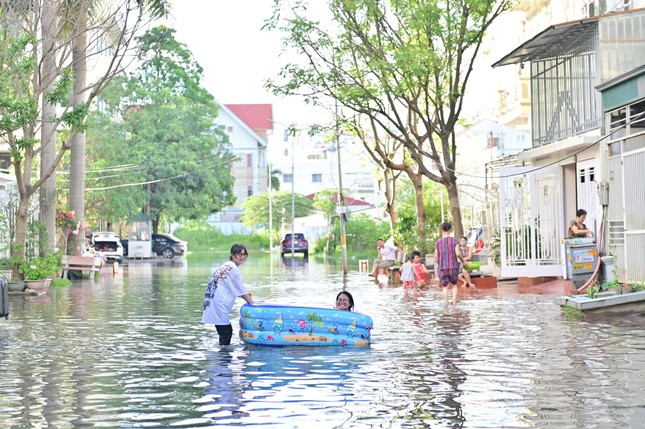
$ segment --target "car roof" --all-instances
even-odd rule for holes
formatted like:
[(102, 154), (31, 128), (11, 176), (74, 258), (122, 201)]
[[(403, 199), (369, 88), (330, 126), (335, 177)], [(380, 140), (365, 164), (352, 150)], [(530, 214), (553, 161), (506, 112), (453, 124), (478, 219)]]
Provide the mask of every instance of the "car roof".
[(173, 234), (161, 233), (155, 233), (157, 234), (153, 234), (153, 236), (161, 236), (163, 237), (172, 239), (176, 241), (184, 241), (175, 236), (171, 235)]

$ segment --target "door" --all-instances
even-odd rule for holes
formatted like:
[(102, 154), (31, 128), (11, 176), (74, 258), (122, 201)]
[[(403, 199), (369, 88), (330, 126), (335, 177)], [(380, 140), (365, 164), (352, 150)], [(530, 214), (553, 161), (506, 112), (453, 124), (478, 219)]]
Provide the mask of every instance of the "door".
[(596, 177), (596, 162), (593, 159), (579, 162), (576, 164), (576, 176), (577, 208), (587, 210), (587, 217), (585, 223), (589, 229), (593, 231), (596, 238), (598, 235), (598, 226), (596, 208), (598, 205), (598, 195)]
[(527, 277), (562, 276), (564, 271), (561, 242), (564, 235), (563, 226), (562, 167), (551, 167), (538, 169), (534, 167), (522, 167), (520, 168), (505, 168), (500, 171), (500, 222), (501, 268), (503, 277)]

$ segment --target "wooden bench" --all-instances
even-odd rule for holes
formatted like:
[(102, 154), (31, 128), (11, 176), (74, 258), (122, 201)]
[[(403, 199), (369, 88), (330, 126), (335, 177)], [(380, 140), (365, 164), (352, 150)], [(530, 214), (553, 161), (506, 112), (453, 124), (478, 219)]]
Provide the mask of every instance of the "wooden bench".
[(92, 278), (94, 273), (99, 272), (101, 259), (100, 258), (85, 256), (75, 256), (67, 256), (63, 262), (64, 264), (62, 272), (62, 277), (67, 278), (69, 271), (80, 271), (81, 275), (88, 273), (89, 277)]

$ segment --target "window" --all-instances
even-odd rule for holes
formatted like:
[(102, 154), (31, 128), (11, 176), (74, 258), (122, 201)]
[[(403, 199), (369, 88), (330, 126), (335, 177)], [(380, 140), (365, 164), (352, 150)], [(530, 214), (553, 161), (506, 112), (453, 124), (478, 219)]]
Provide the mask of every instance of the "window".
[(293, 175), (291, 174), (283, 174), (283, 182), (286, 183), (291, 183), (293, 180)]
[(321, 183), (322, 181), (322, 174), (312, 174), (312, 183)]
[(0, 153), (0, 170), (9, 170), (9, 169), (11, 165), (11, 157), (10, 153)]

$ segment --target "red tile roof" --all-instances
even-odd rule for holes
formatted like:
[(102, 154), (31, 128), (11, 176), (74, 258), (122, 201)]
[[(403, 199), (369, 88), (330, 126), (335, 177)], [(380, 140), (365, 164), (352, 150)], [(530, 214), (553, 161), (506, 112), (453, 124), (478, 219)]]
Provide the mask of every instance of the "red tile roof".
[(252, 130), (273, 130), (272, 104), (226, 104), (225, 106), (229, 109), (248, 126)]
[[(347, 206), (370, 206), (371, 204), (362, 200), (355, 199), (351, 197), (345, 196), (344, 195), (344, 199)], [(333, 194), (330, 199), (336, 204), (338, 204), (338, 194)], [(316, 193), (315, 193), (304, 196), (312, 202), (316, 195)]]

